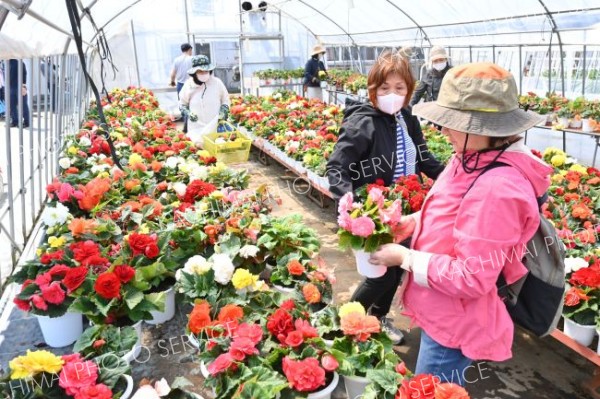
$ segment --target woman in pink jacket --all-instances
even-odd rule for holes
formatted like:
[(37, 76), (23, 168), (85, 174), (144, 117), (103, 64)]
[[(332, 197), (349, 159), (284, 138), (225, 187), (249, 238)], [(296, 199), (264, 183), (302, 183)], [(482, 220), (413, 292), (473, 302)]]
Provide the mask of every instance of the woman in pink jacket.
[(403, 296), (404, 314), (422, 329), (416, 373), (431, 373), (446, 381), (463, 384), (465, 372), (474, 360), (502, 361), (511, 358), (514, 325), (497, 291), (496, 283), (501, 272), (509, 285), (527, 272), (521, 261), (527, 243), (535, 233), (540, 223), (536, 198), (544, 195), (548, 187), (551, 168), (533, 155), (523, 143), (519, 134), (537, 124), (538, 117), (519, 109), (517, 102), (518, 91), (513, 76), (507, 71), (492, 63), (475, 63), (455, 67), (448, 71), (443, 81), (437, 102), (414, 105), (413, 113), (443, 127), (442, 132), (447, 135), (456, 152), (434, 185), (419, 213), (404, 217), (405, 235), (413, 235), (411, 249), (395, 244), (381, 246), (370, 258), (373, 263), (383, 265), (399, 265), (409, 271)]

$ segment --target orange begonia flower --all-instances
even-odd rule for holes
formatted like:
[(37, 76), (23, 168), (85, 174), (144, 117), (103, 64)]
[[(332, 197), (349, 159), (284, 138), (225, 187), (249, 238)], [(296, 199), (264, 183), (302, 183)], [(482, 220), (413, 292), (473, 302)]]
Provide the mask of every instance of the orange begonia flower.
[(379, 333), (381, 329), (379, 321), (375, 316), (362, 314), (357, 312), (351, 312), (341, 318), (341, 328), (345, 335), (353, 335), (357, 341), (361, 342), (365, 341), (370, 337), (372, 333)]
[(321, 302), (321, 294), (316, 285), (312, 283), (306, 283), (302, 288), (303, 295), (305, 300), (310, 304), (316, 304)]
[(70, 222), (68, 227), (74, 237), (77, 237), (81, 235), (91, 233), (93, 234), (97, 225), (95, 220), (92, 219), (76, 218)]

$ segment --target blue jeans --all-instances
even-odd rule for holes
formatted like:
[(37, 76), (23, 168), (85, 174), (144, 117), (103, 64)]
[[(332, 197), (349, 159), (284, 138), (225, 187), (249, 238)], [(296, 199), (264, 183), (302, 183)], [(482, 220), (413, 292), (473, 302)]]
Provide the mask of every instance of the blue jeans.
[[(11, 123), (18, 126), (19, 124), (18, 100), (18, 95), (22, 94), (21, 93), (21, 89), (13, 88), (10, 93), (11, 107)], [(29, 114), (28, 99), (28, 95), (22, 97), (22, 104), (23, 106), (22, 115), (24, 122), (25, 127), (29, 125), (29, 120), (30, 116)]]
[(438, 377), (443, 382), (449, 382), (461, 385), (464, 385), (464, 374), (466, 370), (471, 364), (472, 360), (464, 356), (459, 349), (449, 348), (441, 345), (434, 340), (421, 329), (421, 339), (415, 374), (431, 374)]

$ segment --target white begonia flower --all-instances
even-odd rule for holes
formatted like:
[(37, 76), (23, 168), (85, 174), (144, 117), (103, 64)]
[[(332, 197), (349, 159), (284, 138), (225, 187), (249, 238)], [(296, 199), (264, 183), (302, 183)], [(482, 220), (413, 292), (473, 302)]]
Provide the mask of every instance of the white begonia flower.
[(42, 218), (43, 221), (46, 226), (51, 227), (56, 225), (65, 223), (68, 219), (70, 215), (68, 208), (61, 203), (57, 203), (56, 207), (47, 207), (44, 211)]
[(225, 285), (229, 283), (233, 275), (235, 268), (231, 260), (227, 254), (216, 254), (211, 257), (213, 263), (214, 277), (215, 281), (223, 285)]
[(131, 398), (132, 399), (161, 399), (161, 395), (159, 395), (155, 388), (150, 385), (144, 385), (139, 388)]
[(111, 166), (107, 164), (100, 164), (92, 166), (91, 171), (93, 174), (97, 174), (105, 171), (112, 168), (111, 167)]
[(71, 165), (71, 161), (69, 158), (65, 157), (66, 158), (61, 158), (59, 161), (59, 166), (63, 169), (68, 169)]
[(187, 188), (186, 184), (179, 182), (173, 184), (173, 188), (177, 194), (177, 195), (182, 196), (184, 196)]
[(170, 387), (165, 378), (163, 378), (160, 380), (155, 382), (155, 383), (154, 387), (156, 391), (161, 397), (165, 396), (169, 394), (171, 390)]
[(260, 248), (254, 245), (245, 245), (240, 249), (239, 254), (240, 256), (244, 258), (255, 257), (258, 253), (260, 250)]
[(300, 106), (297, 102), (294, 102), (290, 103), (287, 107), (287, 109), (291, 109), (292, 110), (298, 108)]
[(85, 136), (84, 136), (79, 139), (79, 145), (84, 146), (91, 146), (92, 143), (91, 142), (89, 138)]
[(189, 274), (193, 274), (202, 275), (209, 271), (212, 267), (212, 264), (203, 257), (199, 255), (196, 255), (188, 259), (184, 266), (183, 271)]
[(580, 258), (569, 257), (565, 258), (565, 270), (566, 274), (573, 272), (575, 272), (583, 268), (585, 268), (589, 266), (589, 264), (585, 259), (581, 258)]
[(291, 131), (286, 131), (285, 134), (286, 137), (293, 137), (297, 134), (295, 132)]
[(282, 94), (278, 92), (278, 93), (273, 94), (272, 98), (274, 99), (278, 99), (282, 97)]
[(205, 181), (208, 177), (208, 169), (206, 166), (202, 166), (197, 164), (195, 164), (194, 168), (193, 168), (189, 174), (189, 175), (192, 180), (196, 180), (197, 179)]
[(165, 162), (165, 166), (169, 168), (174, 169), (180, 164), (184, 161), (183, 160), (181, 157), (174, 156), (170, 156)]
[(119, 143), (115, 143), (115, 147), (118, 148), (126, 147), (130, 147), (130, 145), (128, 143), (124, 142), (117, 142)]

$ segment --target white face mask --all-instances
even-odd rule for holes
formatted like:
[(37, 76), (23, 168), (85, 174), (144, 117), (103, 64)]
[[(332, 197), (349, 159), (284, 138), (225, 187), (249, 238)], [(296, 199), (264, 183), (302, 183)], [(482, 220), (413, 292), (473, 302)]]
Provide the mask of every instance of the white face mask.
[(432, 64), (432, 67), (438, 71), (442, 71), (447, 66), (447, 62), (445, 61), (441, 62), (440, 62)]
[(382, 96), (377, 96), (377, 106), (381, 111), (389, 114), (394, 115), (401, 109), (404, 104), (405, 96), (401, 96), (394, 93), (392, 93)]
[(210, 76), (210, 74), (197, 74), (196, 76), (199, 81), (203, 82), (207, 82), (209, 80)]

